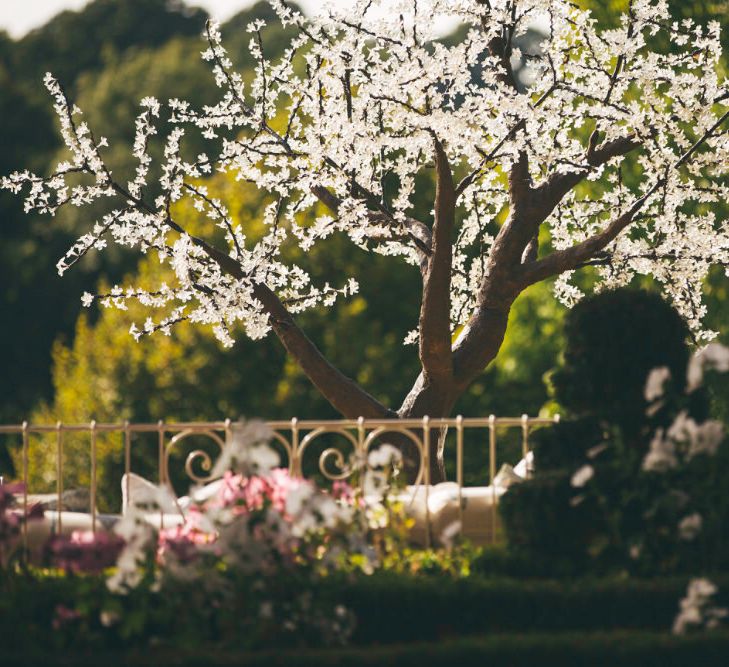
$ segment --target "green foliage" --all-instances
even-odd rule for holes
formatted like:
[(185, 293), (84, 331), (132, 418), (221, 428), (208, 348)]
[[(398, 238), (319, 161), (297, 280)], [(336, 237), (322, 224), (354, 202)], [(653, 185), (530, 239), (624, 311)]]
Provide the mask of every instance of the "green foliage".
[[(519, 632), (522, 644), (545, 642), (545, 637), (569, 637), (572, 643), (603, 633), (653, 633), (651, 645), (655, 648), (659, 635), (665, 641), (687, 581), (681, 577), (647, 580), (586, 579), (569, 581), (501, 579), (472, 576), (463, 578), (408, 576), (390, 571), (366, 575), (328, 578), (319, 584), (318, 597), (349, 608), (358, 619), (352, 643), (368, 647), (393, 645), (418, 651), (416, 642), (441, 642), (473, 636), (495, 641)], [(5, 656), (47, 647), (68, 655), (91, 650), (150, 650), (149, 643), (162, 650), (195, 651), (243, 650), (251, 645), (252, 635), (234, 634), (242, 620), (236, 613), (249, 612), (251, 600), (232, 587), (219, 606), (197, 604), (202, 582), (191, 582), (165, 597), (146, 591), (133, 592), (116, 610), (109, 607), (103, 579), (95, 577), (59, 577), (55, 571), (42, 575), (19, 579), (0, 599), (0, 611), (4, 619), (0, 632)], [(80, 603), (88, 614), (86, 622), (72, 622), (64, 633), (50, 633), (50, 627), (57, 604)], [(102, 608), (120, 615), (111, 629), (101, 625), (99, 612)], [(727, 578), (718, 576), (715, 580), (720, 590), (716, 603), (727, 605)], [(698, 635), (710, 646), (712, 635)], [(506, 655), (518, 654), (516, 644)], [(318, 655), (338, 656), (336, 650)], [(278, 652), (286, 647), (277, 643)]]
[(394, 646), (374, 646), (329, 650), (266, 651), (256, 653), (202, 649), (187, 650), (161, 649), (107, 653), (48, 655), (35, 652), (4, 656), (6, 667), (25, 666), (29, 656), (50, 667), (72, 663), (78, 667), (94, 667), (101, 662), (109, 667), (133, 664), (138, 667), (209, 667), (213, 665), (236, 667), (341, 667), (424, 667), (481, 667), (486, 664), (508, 665), (512, 667), (562, 667), (566, 665), (589, 665), (595, 667), (680, 667), (696, 664), (705, 667), (724, 667), (729, 646), (729, 637), (724, 633), (683, 637), (673, 637), (664, 633), (623, 631), (608, 633), (513, 634), (495, 637), (453, 638)]
[[(46, 297), (60, 299), (62, 292), (52, 280), (54, 256), (39, 237), (42, 232), (35, 219), (29, 222), (23, 215), (22, 204), (4, 192), (0, 196), (0, 304), (0, 347), (2, 351), (0, 391), (0, 421), (16, 419), (22, 409), (28, 409), (38, 397), (38, 385), (49, 384), (49, 355), (33, 354), (33, 350), (49, 350), (58, 330), (54, 327), (46, 328), (37, 326), (35, 309), (28, 302), (37, 302)], [(16, 169), (41, 167), (55, 149), (56, 140), (51, 113), (45, 101), (41, 103), (21, 87), (12, 69), (0, 54), (0, 117), (3, 121), (0, 127), (0, 173), (5, 174)]]
[[(53, 70), (84, 110), (96, 133), (109, 138), (109, 162), (116, 174), (131, 174), (135, 166), (130, 154), (138, 100), (147, 95), (186, 98), (196, 105), (213, 101), (218, 95), (210, 68), (200, 59), (200, 37), (206, 13), (179, 3), (162, 0), (96, 0), (79, 12), (65, 12), (17, 42), (0, 33), (0, 145), (0, 173), (27, 168), (43, 172), (62, 155), (50, 102), (41, 82), (44, 72)], [(52, 398), (51, 351), (54, 340), (72, 341), (80, 308), (79, 295), (104, 277), (113, 284), (135, 269), (137, 260), (120, 251), (108, 253), (102, 268), (95, 253), (61, 280), (55, 272), (55, 263), (90, 223), (88, 210), (83, 217), (74, 209), (68, 209), (50, 224), (46, 219), (29, 219), (22, 213), (22, 205), (6, 192), (0, 193), (0, 345), (3, 351), (1, 365), (3, 380), (0, 384), (0, 422), (20, 423), (40, 401)], [(235, 64), (245, 68), (253, 65), (246, 46), (250, 36), (240, 29), (253, 19), (270, 15), (269, 3), (259, 2), (222, 26)], [(275, 57), (285, 45), (282, 29), (274, 27), (264, 32), (266, 53)], [(193, 133), (186, 141), (187, 151), (196, 156), (204, 145)], [(152, 142), (152, 155), (158, 155), (162, 149), (160, 142)], [(100, 217), (106, 210), (101, 206), (90, 213)]]
[[(712, 20), (720, 22), (722, 29), (722, 45), (726, 55), (729, 42), (729, 35), (725, 29), (729, 24), (729, 13), (726, 0), (692, 0), (688, 3), (684, 0), (668, 0), (668, 6), (673, 16), (678, 20), (685, 18), (690, 18), (703, 23), (707, 23)], [(626, 11), (630, 0), (577, 0), (576, 4), (583, 8), (589, 8), (596, 19), (602, 24), (609, 26), (615, 23), (615, 17)]]
[(14, 66), (24, 81), (40, 81), (45, 71), (52, 68), (57, 78), (67, 86), (72, 85), (80, 72), (103, 68), (104, 54), (110, 51), (121, 52), (133, 46), (159, 46), (174, 36), (200, 34), (207, 16), (204, 10), (189, 8), (180, 0), (95, 0), (80, 12), (64, 11), (44, 26), (31, 32), (19, 41), (12, 52)]
[(583, 301), (570, 312), (565, 323), (566, 343), (563, 364), (552, 376), (557, 401), (575, 415), (590, 415), (611, 420), (629, 429), (643, 421), (647, 405), (643, 396), (646, 379), (650, 370), (660, 366), (667, 366), (678, 391), (684, 390), (689, 353), (687, 345), (688, 329), (679, 314), (657, 294), (631, 289), (618, 289)]
[(48, 655), (35, 650), (30, 653), (3, 655), (6, 667), (26, 666), (30, 657), (49, 667), (72, 664), (76, 667), (94, 667), (101, 662), (109, 667), (133, 664), (138, 667), (209, 667), (213, 665), (236, 667), (341, 667), (449, 667), (480, 667), (491, 664), (506, 665), (510, 667), (562, 667), (566, 665), (588, 665), (595, 667), (680, 667), (696, 664), (705, 667), (725, 667), (729, 638), (725, 633), (684, 637), (673, 637), (664, 633), (619, 631), (607, 633), (512, 634), (497, 636), (433, 640), (394, 646), (374, 646), (329, 650), (266, 651), (256, 653), (210, 649), (153, 649), (117, 652), (71, 653)]
[[(685, 326), (672, 308), (650, 293), (621, 290), (584, 300), (567, 316), (567, 339), (563, 365), (553, 376), (557, 400), (579, 417), (542, 430), (534, 436), (536, 474), (531, 480), (511, 488), (502, 500), (501, 510), (511, 551), (539, 565), (537, 569), (564, 576), (576, 572), (684, 572), (724, 569), (729, 550), (724, 528), (729, 518), (729, 498), (720, 473), (729, 454), (729, 443), (688, 454), (676, 447), (674, 463), (658, 473), (644, 467), (650, 442), (687, 418), (696, 430), (708, 417), (705, 395), (701, 389), (685, 393), (688, 358)], [(649, 370), (666, 366), (672, 375), (664, 396), (648, 404), (643, 395)], [(697, 536), (682, 535), (679, 524), (685, 518), (698, 516), (701, 526)], [(700, 436), (691, 432), (688, 448)], [(587, 476), (577, 482), (578, 471)]]
[[(0, 159), (0, 172), (5, 174), (18, 169), (31, 168), (42, 172), (57, 155), (59, 142), (52, 109), (41, 81), (45, 71), (53, 70), (71, 92), (83, 71), (102, 69), (108, 57), (134, 46), (154, 46), (162, 44), (175, 35), (200, 33), (206, 16), (201, 10), (190, 10), (180, 3), (161, 0), (95, 0), (81, 12), (65, 12), (20, 40), (13, 41), (3, 36), (0, 45), (0, 143), (4, 147)], [(40, 399), (49, 397), (51, 392), (51, 346), (59, 335), (71, 336), (79, 309), (78, 296), (89, 279), (83, 271), (91, 271), (91, 281), (98, 279), (98, 267), (89, 266), (61, 281), (55, 270), (55, 263), (78, 235), (79, 225), (49, 225), (48, 220), (28, 219), (17, 202), (3, 192), (0, 196), (0, 312), (0, 345), (3, 352), (0, 364), (4, 381), (0, 384), (0, 422), (20, 422)]]

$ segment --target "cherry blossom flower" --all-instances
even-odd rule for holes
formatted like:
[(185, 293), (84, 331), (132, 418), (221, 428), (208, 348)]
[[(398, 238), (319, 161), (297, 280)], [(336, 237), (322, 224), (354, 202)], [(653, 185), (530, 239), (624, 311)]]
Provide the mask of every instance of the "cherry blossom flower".
[[(174, 325), (185, 320), (211, 326), (223, 345), (233, 345), (232, 327), (239, 323), (252, 340), (270, 332), (282, 306), (293, 314), (351, 296), (359, 288), (353, 276), (340, 285), (316, 284), (301, 262), (281, 254), (282, 244), (295, 243), (304, 251), (339, 231), (364, 250), (394, 256), (414, 265), (426, 265), (434, 250), (431, 223), (410, 217), (419, 196), (418, 177), (432, 168), (435, 153), (466, 176), (454, 186), (456, 224), (448, 266), (450, 333), (467, 324), (509, 243), (501, 243), (520, 220), (511, 207), (520, 194), (505, 184), (504, 174), (518, 174), (542, 212), (533, 230), (523, 230), (523, 285), (554, 275), (557, 296), (569, 305), (583, 296), (572, 280), (582, 264), (593, 264), (603, 287), (624, 285), (637, 275), (652, 274), (702, 341), (714, 336), (703, 328), (702, 281), (712, 265), (729, 266), (729, 235), (712, 204), (728, 199), (729, 149), (720, 129), (727, 116), (728, 85), (718, 65), (721, 54), (719, 23), (674, 22), (665, 0), (635, 0), (610, 30), (598, 25), (592, 15), (568, 0), (420, 0), (359, 1), (352, 11), (331, 3), (309, 18), (279, 0), (270, 0), (280, 23), (296, 34), (278, 62), (267, 59), (262, 41), (263, 20), (251, 22), (249, 50), (257, 65), (251, 82), (234, 71), (215, 22), (206, 25), (204, 57), (221, 92), (218, 103), (198, 109), (185, 100), (169, 99), (170, 123), (161, 123), (163, 103), (149, 96), (141, 99), (132, 151), (138, 165), (126, 183), (116, 179), (105, 163), (106, 139), (96, 136), (52, 73), (44, 76), (70, 156), (48, 178), (22, 170), (1, 179), (2, 188), (25, 195), (26, 211), (54, 214), (62, 207), (109, 199), (114, 207), (73, 244), (57, 266), (62, 274), (91, 251), (113, 243), (156, 254), (173, 269), (178, 284), (148, 291), (128, 287), (112, 294), (83, 295), (83, 303), (123, 308), (135, 299), (161, 313), (131, 335), (168, 334)], [(263, 215), (264, 235), (252, 235), (199, 180), (217, 170), (253, 183), (273, 198)], [(224, 247), (213, 247), (207, 237), (193, 237), (172, 212), (172, 205), (185, 198), (226, 237)], [(180, 148), (191, 132), (219, 141), (220, 149), (187, 162)], [(554, 253), (540, 258), (526, 243), (541, 224), (549, 230)], [(449, 45), (436, 40), (443, 20), (463, 25), (463, 39)], [(150, 141), (161, 140), (165, 153), (158, 170), (151, 170)], [(520, 39), (537, 28), (546, 31), (537, 49), (520, 45)], [(576, 196), (574, 187), (582, 181), (596, 182), (600, 195)], [(640, 176), (628, 183), (621, 175), (626, 159), (637, 164)], [(497, 49), (502, 34), (508, 34), (509, 53)], [(422, 342), (422, 331), (413, 330), (406, 340)], [(515, 73), (514, 62), (526, 62), (523, 72)], [(150, 173), (162, 174), (154, 185)]]

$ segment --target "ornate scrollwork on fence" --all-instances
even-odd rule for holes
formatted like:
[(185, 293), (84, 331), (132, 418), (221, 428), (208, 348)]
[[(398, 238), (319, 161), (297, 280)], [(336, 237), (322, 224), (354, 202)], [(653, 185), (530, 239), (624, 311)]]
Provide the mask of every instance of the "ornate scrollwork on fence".
[(271, 431), (272, 440), (281, 445), (285, 452), (286, 458), (286, 463), (281, 462), (281, 467), (288, 467), (291, 471), (295, 457), (292, 444), (287, 438), (277, 431)]
[(370, 449), (383, 434), (390, 433), (397, 433), (406, 437), (415, 447), (418, 453), (418, 461), (417, 472), (413, 484), (420, 485), (423, 481), (425, 466), (425, 448), (423, 439), (417, 436), (412, 429), (394, 425), (392, 426), (381, 426), (374, 429), (368, 434), (363, 444), (363, 456), (366, 461)]
[[(184, 469), (189, 479), (195, 483), (202, 484), (212, 481), (212, 477), (210, 473), (213, 465), (213, 460), (207, 451), (200, 449), (195, 449), (188, 454), (185, 461)], [(216, 432), (208, 430), (204, 431), (189, 429), (181, 432), (172, 437), (165, 448), (164, 455), (164, 467), (162, 473), (162, 478), (169, 483), (169, 458), (174, 448), (182, 441), (192, 436), (201, 436), (206, 437), (213, 441), (218, 448), (221, 454), (225, 448), (226, 443)], [(196, 473), (194, 467), (196, 464), (208, 474), (200, 475)]]
[[(357, 437), (349, 430), (339, 427), (324, 426), (315, 429), (307, 434), (300, 442), (297, 453), (298, 474), (302, 474), (304, 454), (313, 441), (323, 435), (335, 434), (343, 436), (352, 449), (348, 461), (343, 452), (335, 447), (328, 447), (319, 455), (318, 466), (319, 472), (327, 479), (331, 481), (343, 480), (349, 478), (356, 469), (356, 461), (359, 456), (360, 444)], [(336, 468), (337, 472), (332, 472), (328, 467), (329, 463)]]

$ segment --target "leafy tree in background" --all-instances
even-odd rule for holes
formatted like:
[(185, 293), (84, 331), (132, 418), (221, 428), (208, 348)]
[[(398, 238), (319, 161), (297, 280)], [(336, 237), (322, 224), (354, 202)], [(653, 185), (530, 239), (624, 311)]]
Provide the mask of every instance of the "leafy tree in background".
[[(105, 54), (120, 53), (133, 46), (162, 44), (173, 36), (199, 34), (207, 16), (204, 12), (186, 7), (183, 3), (163, 0), (96, 0), (79, 12), (64, 12), (16, 42), (0, 33), (0, 131), (0, 172), (20, 167), (45, 172), (59, 148), (53, 118), (39, 82), (45, 72), (52, 68), (63, 73), (65, 83), (71, 91), (82, 72), (104, 68)], [(54, 257), (61, 255), (80, 229), (68, 224), (52, 227), (36, 216), (24, 216), (20, 204), (2, 192), (0, 199), (0, 346), (2, 353), (2, 380), (0, 384), (0, 421), (18, 421), (41, 397), (48, 396), (50, 388), (50, 351), (53, 340), (61, 333), (71, 333), (78, 314), (74, 294), (89, 277), (95, 280), (99, 273), (88, 266), (89, 276), (80, 276), (65, 284), (52, 271)], [(43, 309), (28, 307), (42, 299)]]
[[(64, 12), (17, 42), (0, 32), (0, 145), (0, 173), (20, 167), (44, 173), (59, 159), (59, 141), (39, 78), (50, 69), (63, 72), (64, 85), (84, 104), (93, 120), (117, 147), (133, 137), (136, 95), (171, 95), (173, 90), (182, 91), (199, 105), (213, 100), (214, 83), (199, 57), (199, 34), (207, 14), (179, 3), (156, 0), (96, 0), (79, 12)], [(21, 203), (0, 191), (0, 350), (0, 422), (18, 422), (29, 414), (34, 405), (51, 397), (51, 345), (56, 338), (71, 340), (79, 310), (77, 294), (89, 280), (96, 282), (102, 275), (115, 282), (136, 266), (137, 259), (122, 251), (108, 257), (103, 267), (96, 261), (87, 262), (79, 274), (61, 282), (52, 266), (83, 229), (88, 219), (69, 209), (60, 213), (54, 226), (38, 216), (24, 216)], [(271, 15), (270, 5), (260, 2), (231, 19), (231, 34), (238, 34), (237, 25)], [(108, 157), (114, 172), (130, 168), (129, 154), (121, 149)], [(235, 42), (233, 50), (236, 63), (246, 67), (251, 58), (244, 44)], [(282, 36), (274, 29), (270, 37), (274, 51)], [(202, 150), (202, 145), (190, 142), (190, 150)], [(101, 216), (106, 209), (102, 206), (93, 212)], [(43, 300), (43, 308), (28, 307)]]
[[(571, 274), (586, 265), (598, 266), (599, 281), (618, 286), (641, 274), (654, 274), (700, 337), (703, 311), (698, 294), (710, 265), (729, 264), (726, 225), (708, 205), (726, 199), (725, 174), (729, 160), (723, 127), (729, 90), (716, 69), (719, 57), (718, 25), (695, 31), (690, 23), (673, 23), (664, 5), (635, 0), (612, 32), (598, 32), (588, 15), (566, 2), (527, 1), (498, 3), (465, 2), (450, 11), (474, 29), (464, 42), (450, 48), (431, 44), (433, 6), (412, 15), (408, 6), (401, 26), (376, 20), (363, 4), (356, 19), (334, 12), (327, 20), (309, 21), (283, 3), (273, 2), (283, 25), (297, 26), (301, 33), (283, 59), (275, 64), (266, 58), (258, 21), (251, 24), (252, 50), (259, 60), (253, 83), (248, 87), (232, 69), (216, 27), (209, 24), (207, 53), (224, 96), (220, 104), (197, 111), (185, 102), (171, 100), (172, 122), (159, 184), (150, 191), (148, 141), (157, 131), (160, 104), (145, 98), (134, 144), (140, 167), (128, 185), (114, 179), (101, 154), (105, 145), (81, 122), (55, 79), (47, 77), (72, 157), (47, 181), (21, 172), (2, 181), (13, 192), (34, 184), (26, 203), (29, 210), (52, 213), (69, 201), (78, 204), (114, 196), (118, 207), (81, 238), (58, 265), (62, 273), (93, 248), (104, 248), (107, 233), (120, 244), (156, 252), (174, 268), (178, 284), (147, 290), (117, 288), (99, 298), (122, 309), (132, 299), (163, 310), (157, 323), (150, 318), (134, 335), (164, 331), (183, 320), (210, 323), (221, 342), (232, 344), (232, 327), (240, 322), (253, 340), (272, 330), (323, 395), (342, 415), (374, 417), (444, 415), (500, 350), (513, 301), (529, 286), (558, 275), (559, 294), (568, 303), (576, 298)], [(357, 246), (402, 258), (420, 268), (423, 292), (417, 331), (421, 372), (396, 413), (334, 367), (291, 316), (356, 292), (356, 283), (316, 286), (304, 262), (291, 261), (281, 252), (286, 242), (305, 250), (337, 231), (346, 233)], [(273, 197), (264, 214), (267, 234), (256, 240), (230, 216), (228, 208), (195, 181), (214, 169), (231, 170)], [(551, 29), (540, 53), (530, 53), (533, 81), (525, 93), (518, 87), (512, 67), (515, 38), (525, 33), (532, 15), (546, 14)], [(227, 137), (220, 157), (185, 161), (180, 147), (184, 126), (197, 127), (206, 138)], [(219, 228), (201, 238), (172, 215), (171, 205), (186, 196)], [(417, 217), (415, 202), (424, 200), (418, 176), (434, 172), (436, 184), (432, 216)], [(329, 209), (332, 216), (304, 217), (317, 199)], [(542, 224), (551, 231), (551, 248), (539, 243)], [(582, 183), (594, 181), (600, 196), (586, 196)], [(296, 68), (295, 52), (304, 51), (305, 73)], [(96, 184), (78, 185), (78, 173), (92, 175)], [(481, 81), (472, 81), (473, 67), (481, 67)], [(288, 106), (284, 119), (275, 114), (281, 104)], [(681, 47), (663, 53), (661, 42)], [(655, 35), (656, 52), (644, 46)], [(69, 197), (67, 175), (76, 186)]]
[(104, 65), (104, 54), (111, 50), (120, 53), (134, 46), (151, 47), (158, 46), (177, 36), (198, 35), (203, 28), (207, 15), (205, 11), (188, 6), (180, 0), (95, 0), (80, 12), (64, 11), (42, 27), (32, 31), (18, 41), (12, 50), (12, 62), (21, 79), (28, 81), (38, 81), (51, 66), (69, 86), (81, 72), (101, 69)]
[[(29, 223), (23, 212), (21, 203), (3, 193), (0, 197), (0, 326), (0, 420), (12, 419), (23, 409), (27, 410), (38, 399), (37, 382), (27, 382), (26, 377), (49, 379), (49, 355), (37, 354), (38, 350), (48, 350), (58, 330), (37, 325), (38, 310), (28, 305), (34, 302), (58, 299), (63, 290), (59, 289), (60, 281), (54, 281), (51, 285), (38, 280), (39, 276), (52, 275), (47, 266), (71, 239), (65, 236), (62, 243), (53, 248), (48, 248), (47, 222), (41, 227), (35, 219)], [(32, 169), (42, 169), (55, 151), (56, 139), (52, 116), (48, 114), (47, 105), (33, 98), (13, 77), (5, 61), (11, 42), (0, 39), (0, 116), (3, 120), (0, 138), (0, 172), (15, 168), (20, 164)]]

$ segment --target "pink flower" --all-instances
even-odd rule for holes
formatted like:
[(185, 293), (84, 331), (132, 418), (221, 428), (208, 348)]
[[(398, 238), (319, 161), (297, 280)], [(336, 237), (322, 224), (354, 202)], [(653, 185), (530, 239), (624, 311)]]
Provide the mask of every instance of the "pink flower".
[(170, 554), (181, 563), (189, 563), (197, 558), (199, 547), (211, 544), (217, 539), (215, 534), (202, 530), (199, 526), (200, 511), (193, 507), (189, 512), (184, 523), (174, 527), (160, 531), (158, 541), (158, 558), (163, 562), (166, 555)]
[(74, 531), (70, 537), (62, 536), (56, 536), (48, 543), (52, 561), (59, 567), (71, 572), (93, 574), (100, 573), (105, 569), (114, 565), (125, 544), (121, 538), (113, 533), (84, 531)]
[(267, 477), (255, 476), (248, 477), (230, 472), (225, 473), (221, 487), (217, 497), (211, 502), (211, 506), (233, 509), (236, 514), (254, 512), (268, 506), (283, 514), (286, 507), (286, 499), (290, 492), (309, 482), (303, 480), (292, 478), (286, 469), (276, 469), (271, 471)]
[(14, 549), (24, 520), (33, 520), (44, 517), (42, 506), (36, 504), (29, 507), (27, 512), (24, 516), (23, 510), (17, 508), (17, 495), (24, 493), (25, 485), (21, 483), (0, 484), (0, 567), (3, 566)]
[(355, 499), (354, 496), (354, 491), (350, 484), (343, 480), (338, 480), (333, 483), (332, 490), (332, 494), (335, 499), (343, 502), (346, 504), (353, 504)]
[(53, 630), (59, 630), (66, 625), (82, 617), (81, 614), (77, 611), (59, 603), (54, 610), (54, 617), (52, 623)]

